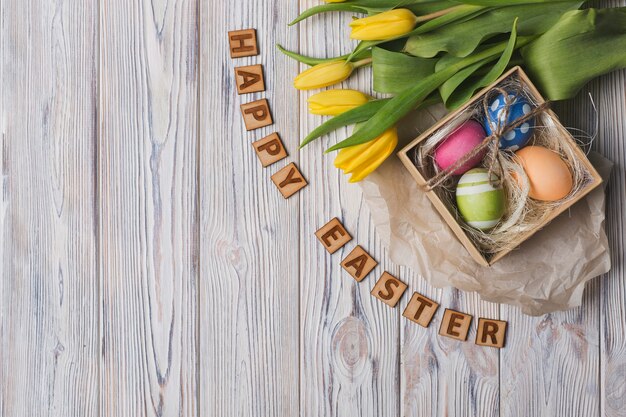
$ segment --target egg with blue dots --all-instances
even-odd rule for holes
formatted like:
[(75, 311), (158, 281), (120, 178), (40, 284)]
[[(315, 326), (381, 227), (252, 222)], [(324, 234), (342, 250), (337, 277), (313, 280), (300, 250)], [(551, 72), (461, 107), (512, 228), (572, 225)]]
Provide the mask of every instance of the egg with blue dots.
[(498, 178), (493, 173), (489, 174), (488, 170), (484, 168), (475, 168), (466, 172), (459, 180), (456, 190), (456, 198), (457, 206), (462, 218), (469, 226), (482, 231), (488, 231), (498, 224), (505, 212), (505, 195), (501, 184), (498, 183)]
[[(492, 100), (489, 105), (484, 123), (484, 127), (487, 134), (490, 135), (498, 128), (498, 123), (502, 126), (509, 125), (528, 114), (532, 111), (532, 106), (524, 96), (520, 95), (516, 95), (509, 92), (507, 98), (501, 93)], [(505, 150), (516, 151), (524, 147), (530, 140), (534, 132), (535, 122), (534, 118), (531, 118), (515, 128), (504, 133), (500, 139), (499, 148)], [(505, 121), (505, 109), (509, 103), (508, 114)]]

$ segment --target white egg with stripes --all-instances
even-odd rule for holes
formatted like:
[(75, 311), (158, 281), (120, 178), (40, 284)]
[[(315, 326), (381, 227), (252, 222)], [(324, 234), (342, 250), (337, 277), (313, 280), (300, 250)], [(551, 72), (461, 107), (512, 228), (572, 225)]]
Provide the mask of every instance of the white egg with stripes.
[(487, 169), (481, 168), (475, 168), (466, 172), (460, 179), (457, 185), (456, 192), (456, 200), (458, 209), (464, 221), (472, 227), (484, 231), (488, 231), (498, 224), (502, 217), (505, 211), (505, 195), (501, 185), (491, 185), (497, 182), (497, 177), (491, 173), (492, 182), (489, 181), (489, 173)]

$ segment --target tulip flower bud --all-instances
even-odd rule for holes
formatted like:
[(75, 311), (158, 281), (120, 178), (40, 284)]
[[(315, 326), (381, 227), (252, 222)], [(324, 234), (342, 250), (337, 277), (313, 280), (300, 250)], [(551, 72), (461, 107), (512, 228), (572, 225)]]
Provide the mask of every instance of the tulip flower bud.
[(414, 28), (417, 22), (417, 18), (409, 9), (394, 9), (375, 15), (355, 20), (350, 23), (352, 29), (350, 37), (353, 39), (371, 41), (384, 40), (407, 34)]
[(329, 115), (334, 116), (362, 105), (369, 101), (369, 96), (358, 91), (347, 89), (338, 89), (334, 90), (328, 90), (315, 94), (308, 99), (309, 110), (312, 114), (321, 115)]
[(353, 174), (348, 182), (356, 182), (360, 181), (366, 177), (376, 169), (392, 154), (396, 147), (398, 142), (397, 129), (394, 127), (384, 132), (381, 136), (369, 142), (341, 149), (334, 162), (336, 167), (342, 169), (345, 174)]
[(298, 75), (294, 80), (294, 87), (301, 90), (306, 90), (322, 88), (342, 82), (349, 77), (354, 69), (354, 65), (352, 63), (344, 61), (332, 61), (313, 66)]

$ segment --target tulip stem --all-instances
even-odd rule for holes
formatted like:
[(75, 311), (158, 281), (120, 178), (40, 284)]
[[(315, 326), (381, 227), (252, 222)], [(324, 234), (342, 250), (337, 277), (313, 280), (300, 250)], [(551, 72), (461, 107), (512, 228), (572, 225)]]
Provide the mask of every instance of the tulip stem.
[(465, 6), (463, 5), (457, 5), (459, 6), (455, 6), (422, 16), (418, 16), (417, 19), (416, 23), (420, 23), (435, 19), (436, 18), (446, 15), (449, 13), (465, 8)]
[(353, 65), (355, 69), (358, 68), (371, 64), (373, 60), (374, 59), (370, 57), (368, 58), (367, 58), (354, 62)]

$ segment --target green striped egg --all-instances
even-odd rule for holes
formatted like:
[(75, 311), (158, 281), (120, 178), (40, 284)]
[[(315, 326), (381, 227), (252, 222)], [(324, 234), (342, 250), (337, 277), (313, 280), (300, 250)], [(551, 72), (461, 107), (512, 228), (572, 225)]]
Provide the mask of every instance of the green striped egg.
[[(462, 217), (466, 223), (475, 228), (481, 230), (488, 230), (494, 227), (499, 221), (504, 214), (505, 206), (505, 196), (501, 184), (496, 189), (489, 183), (488, 170), (482, 168), (475, 168), (466, 172), (459, 180), (456, 190), (456, 200), (459, 211)], [(492, 179), (497, 180), (496, 176), (492, 173)]]

